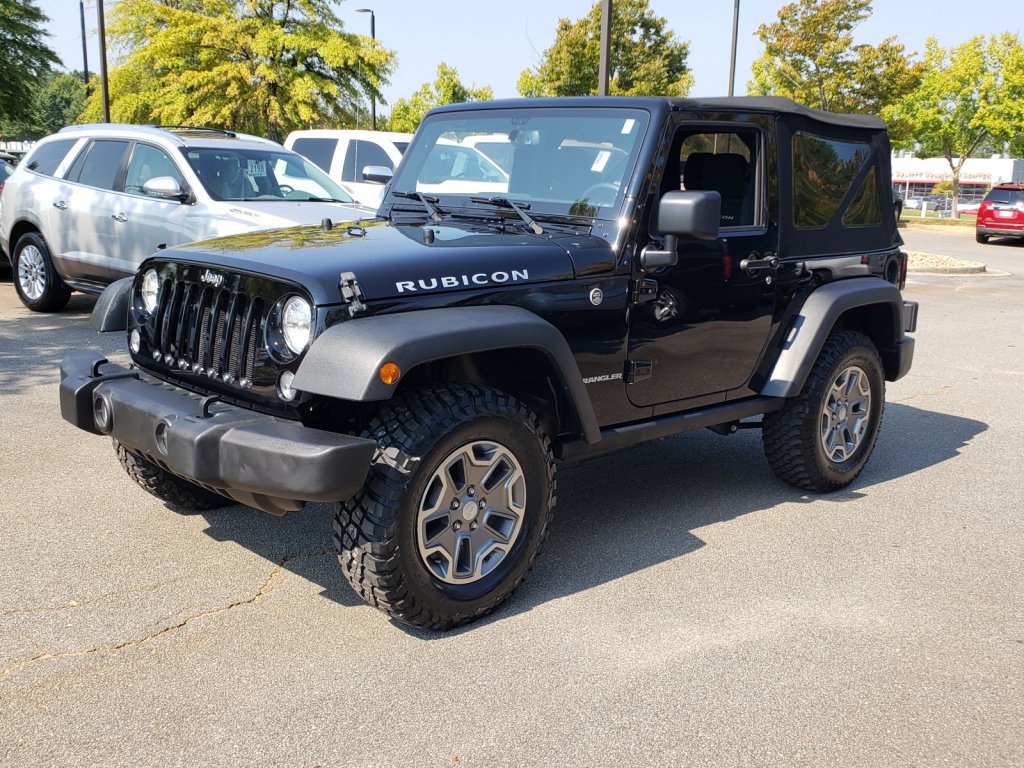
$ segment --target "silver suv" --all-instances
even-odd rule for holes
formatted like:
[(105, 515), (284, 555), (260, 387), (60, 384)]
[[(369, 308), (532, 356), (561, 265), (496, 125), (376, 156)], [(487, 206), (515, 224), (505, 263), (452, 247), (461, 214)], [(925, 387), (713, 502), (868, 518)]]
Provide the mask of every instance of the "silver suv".
[(10, 256), (17, 295), (30, 310), (57, 311), (66, 304), (72, 290), (96, 294), (114, 280), (133, 274), (143, 259), (163, 247), (253, 230), (363, 218), (372, 215), (307, 159), (268, 140), (214, 129), (106, 124), (69, 127), (41, 141), (7, 179), (0, 205), (0, 248)]

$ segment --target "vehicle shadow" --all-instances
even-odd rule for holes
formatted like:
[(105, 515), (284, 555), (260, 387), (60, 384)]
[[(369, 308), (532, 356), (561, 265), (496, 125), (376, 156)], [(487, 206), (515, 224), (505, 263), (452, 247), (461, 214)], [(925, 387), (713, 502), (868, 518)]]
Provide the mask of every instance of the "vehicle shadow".
[[(546, 547), (530, 577), (513, 599), (493, 615), (456, 631), (466, 632), (483, 623), (496, 622), (554, 600), (589, 589), (700, 549), (705, 543), (694, 530), (787, 503), (812, 503), (820, 497), (833, 502), (860, 499), (872, 485), (909, 477), (921, 470), (955, 458), (966, 444), (988, 427), (983, 422), (898, 404), (888, 404), (881, 438), (866, 469), (851, 488), (823, 497), (799, 491), (776, 479), (764, 459), (759, 432), (752, 430), (725, 439), (706, 430), (665, 439), (559, 470), (559, 503)], [(215, 539), (239, 544), (294, 574), (319, 585), (324, 596), (344, 606), (364, 605), (343, 578), (331, 548), (331, 508), (318, 503), (281, 519), (239, 506), (202, 513), (209, 526), (204, 532)], [(443, 635), (396, 625), (411, 635), (430, 641)], [(928, 442), (919, 440), (921, 433), (933, 436)]]

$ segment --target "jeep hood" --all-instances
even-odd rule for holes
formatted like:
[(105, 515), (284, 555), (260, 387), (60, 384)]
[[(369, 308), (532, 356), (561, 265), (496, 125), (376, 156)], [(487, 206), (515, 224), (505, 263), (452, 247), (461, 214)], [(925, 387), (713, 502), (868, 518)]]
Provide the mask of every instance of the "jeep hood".
[(501, 229), (478, 222), (450, 222), (412, 226), (376, 219), (334, 225), (329, 231), (318, 225), (251, 232), (176, 247), (156, 253), (153, 258), (200, 263), (215, 271), (252, 273), (277, 278), (303, 286), (317, 305), (340, 304), (339, 275), (343, 272), (353, 272), (366, 300), (411, 297), (560, 280), (573, 277), (573, 262), (563, 242), (589, 248), (609, 246), (593, 236), (575, 234), (568, 239), (563, 232), (541, 235)]

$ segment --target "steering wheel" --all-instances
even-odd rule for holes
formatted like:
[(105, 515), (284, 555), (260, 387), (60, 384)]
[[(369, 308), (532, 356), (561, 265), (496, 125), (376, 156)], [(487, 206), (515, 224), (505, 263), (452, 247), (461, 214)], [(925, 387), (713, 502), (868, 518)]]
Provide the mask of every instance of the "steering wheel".
[(617, 196), (619, 189), (615, 184), (608, 182), (599, 182), (587, 188), (582, 195), (581, 200), (586, 200), (592, 204), (597, 205), (604, 203), (611, 205)]

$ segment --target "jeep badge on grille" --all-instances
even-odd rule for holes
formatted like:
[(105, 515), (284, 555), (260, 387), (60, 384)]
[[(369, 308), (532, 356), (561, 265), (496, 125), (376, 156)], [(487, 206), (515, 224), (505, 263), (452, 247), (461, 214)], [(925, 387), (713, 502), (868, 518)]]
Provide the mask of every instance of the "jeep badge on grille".
[(224, 280), (224, 276), (219, 274), (214, 273), (208, 269), (201, 272), (200, 279), (202, 282), (210, 284), (216, 287), (220, 287)]

